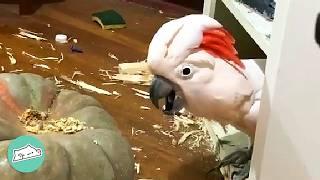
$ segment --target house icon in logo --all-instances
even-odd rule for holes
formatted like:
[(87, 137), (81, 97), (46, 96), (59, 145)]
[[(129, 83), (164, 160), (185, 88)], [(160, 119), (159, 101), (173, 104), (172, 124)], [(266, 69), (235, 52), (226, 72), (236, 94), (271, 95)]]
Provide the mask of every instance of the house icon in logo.
[(37, 148), (29, 144), (27, 144), (27, 145), (18, 149), (13, 149), (13, 156), (12, 163), (15, 163), (28, 160), (37, 158), (41, 157), (43, 153), (41, 148)]

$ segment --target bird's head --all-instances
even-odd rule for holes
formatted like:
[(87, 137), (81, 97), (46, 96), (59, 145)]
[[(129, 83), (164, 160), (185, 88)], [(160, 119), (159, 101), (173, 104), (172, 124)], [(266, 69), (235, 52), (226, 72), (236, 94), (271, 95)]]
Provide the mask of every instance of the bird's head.
[(249, 111), (252, 93), (252, 87), (247, 79), (244, 71), (245, 67), (240, 60), (234, 45), (235, 39), (222, 26), (219, 22), (205, 15), (190, 15), (168, 22), (162, 26), (154, 36), (150, 44), (148, 54), (147, 61), (151, 72), (155, 75), (150, 90), (150, 98), (155, 106), (159, 107), (159, 100), (166, 97), (166, 111), (178, 110), (175, 105), (179, 96), (180, 103), (188, 110), (196, 115), (209, 118), (218, 118), (229, 121), (238, 119)]

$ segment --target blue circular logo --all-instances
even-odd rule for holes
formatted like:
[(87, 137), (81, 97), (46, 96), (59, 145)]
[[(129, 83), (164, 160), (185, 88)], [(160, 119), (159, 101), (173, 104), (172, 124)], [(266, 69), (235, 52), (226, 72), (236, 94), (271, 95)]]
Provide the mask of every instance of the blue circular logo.
[(11, 141), (8, 148), (8, 161), (13, 168), (18, 171), (24, 173), (28, 173), (32, 172), (36, 170), (43, 164), (45, 157), (45, 149), (43, 143), (35, 137), (33, 136), (21, 136)]

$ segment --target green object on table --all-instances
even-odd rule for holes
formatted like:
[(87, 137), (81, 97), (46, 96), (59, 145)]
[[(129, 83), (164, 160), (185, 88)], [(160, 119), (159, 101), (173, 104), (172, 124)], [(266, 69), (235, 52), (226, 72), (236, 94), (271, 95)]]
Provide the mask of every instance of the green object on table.
[(113, 10), (104, 10), (106, 11), (97, 12), (92, 14), (92, 20), (98, 23), (102, 28), (103, 29), (117, 29), (126, 27), (126, 23), (122, 16), (120, 14)]

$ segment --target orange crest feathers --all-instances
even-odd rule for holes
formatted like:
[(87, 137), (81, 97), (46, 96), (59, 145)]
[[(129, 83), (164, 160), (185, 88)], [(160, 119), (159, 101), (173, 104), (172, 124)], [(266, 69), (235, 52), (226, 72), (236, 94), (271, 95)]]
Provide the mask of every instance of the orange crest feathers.
[(211, 29), (204, 32), (203, 34), (203, 38), (199, 48), (200, 48), (206, 51), (212, 55), (217, 56), (222, 59), (226, 61), (230, 61), (234, 63), (240, 67), (240, 68), (245, 69), (245, 68), (244, 64), (240, 61), (237, 50), (234, 48), (235, 40), (231, 34), (226, 30), (223, 28), (214, 28), (216, 29)]

